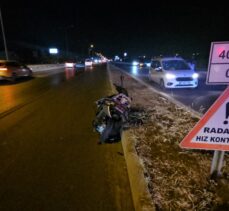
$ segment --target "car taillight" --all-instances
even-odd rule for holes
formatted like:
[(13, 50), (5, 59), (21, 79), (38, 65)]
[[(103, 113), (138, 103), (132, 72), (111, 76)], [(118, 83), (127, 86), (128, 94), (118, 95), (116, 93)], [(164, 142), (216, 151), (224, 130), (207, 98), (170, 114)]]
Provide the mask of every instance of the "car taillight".
[(74, 67), (74, 63), (65, 63), (65, 67)]

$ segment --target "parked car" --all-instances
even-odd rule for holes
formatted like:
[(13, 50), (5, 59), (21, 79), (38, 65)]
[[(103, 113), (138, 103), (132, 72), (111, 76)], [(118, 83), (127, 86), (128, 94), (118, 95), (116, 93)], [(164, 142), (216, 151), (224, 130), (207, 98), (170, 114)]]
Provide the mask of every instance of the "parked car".
[(151, 65), (149, 71), (149, 80), (159, 84), (162, 88), (196, 88), (198, 85), (198, 75), (195, 71), (195, 70), (191, 68), (185, 60), (179, 57), (168, 57), (166, 58), (158, 58), (154, 59), (151, 61)]
[(31, 69), (27, 66), (16, 61), (10, 60), (0, 60), (0, 80), (3, 79), (4, 81), (4, 79), (15, 82), (14, 81), (18, 78), (21, 77), (32, 77), (33, 73)]

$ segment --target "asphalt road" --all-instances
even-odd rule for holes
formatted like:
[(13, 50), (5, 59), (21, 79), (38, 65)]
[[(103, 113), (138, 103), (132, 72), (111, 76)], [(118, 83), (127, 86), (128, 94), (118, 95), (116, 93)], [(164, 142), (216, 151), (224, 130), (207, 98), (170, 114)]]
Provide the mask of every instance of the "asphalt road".
[(0, 82), (0, 164), (1, 168), (0, 175), (0, 210), (72, 210), (92, 211), (101, 210), (134, 210), (131, 195), (126, 166), (121, 143), (97, 145), (98, 135), (92, 131), (91, 123), (94, 116), (94, 101), (103, 96), (110, 94), (111, 90), (105, 66), (82, 71), (65, 70), (57, 74), (38, 75), (32, 80), (19, 80), (15, 85), (8, 82)]
[(131, 74), (139, 78), (145, 82), (152, 86), (159, 91), (169, 94), (171, 96), (182, 103), (198, 112), (203, 113), (205, 113), (208, 109), (215, 101), (225, 89), (227, 87), (224, 85), (206, 85), (205, 80), (206, 82), (206, 72), (203, 71), (199, 72), (200, 77), (199, 80), (199, 84), (198, 88), (194, 89), (187, 88), (177, 89), (169, 89), (163, 90), (155, 83), (149, 81), (148, 76), (148, 68), (139, 68), (135, 66), (123, 64), (118, 64), (116, 63), (115, 65), (126, 71)]

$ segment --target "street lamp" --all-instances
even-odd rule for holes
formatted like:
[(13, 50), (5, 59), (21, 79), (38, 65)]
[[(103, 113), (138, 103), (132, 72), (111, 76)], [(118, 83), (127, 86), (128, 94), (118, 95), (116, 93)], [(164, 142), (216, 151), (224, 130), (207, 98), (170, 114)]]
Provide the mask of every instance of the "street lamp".
[(94, 56), (93, 55), (93, 52), (94, 44), (91, 44), (88, 50), (89, 56), (90, 57)]
[(127, 52), (124, 52), (123, 57), (124, 55), (123, 60), (126, 61), (127, 56)]
[(6, 60), (9, 60), (7, 47), (5, 35), (3, 21), (2, 17), (1, 8), (0, 9), (0, 16), (1, 26), (3, 39), (5, 51)]

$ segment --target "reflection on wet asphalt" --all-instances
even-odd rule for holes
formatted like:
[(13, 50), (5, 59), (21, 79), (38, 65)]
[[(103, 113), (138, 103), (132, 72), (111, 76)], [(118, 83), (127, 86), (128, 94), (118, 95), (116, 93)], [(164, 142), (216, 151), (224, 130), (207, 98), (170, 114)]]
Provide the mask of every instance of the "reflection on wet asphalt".
[(48, 77), (44, 77), (40, 78), (41, 77), (35, 77), (40, 75), (36, 74), (34, 78), (30, 79), (23, 78), (19, 79), (14, 83), (7, 81), (0, 81), (0, 115), (12, 109), (16, 108), (21, 105), (26, 104), (33, 101), (46, 92), (50, 89), (59, 86), (60, 84), (72, 79), (77, 75), (81, 74), (84, 69), (82, 68), (78, 70), (69, 68), (70, 69), (63, 69), (61, 73), (49, 75)]

